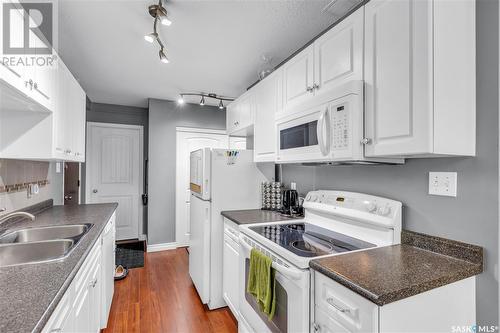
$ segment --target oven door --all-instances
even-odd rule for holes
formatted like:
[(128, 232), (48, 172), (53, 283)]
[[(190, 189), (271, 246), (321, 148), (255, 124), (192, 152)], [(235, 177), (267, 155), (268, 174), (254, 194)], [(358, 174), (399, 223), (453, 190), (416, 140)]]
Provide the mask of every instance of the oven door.
[(286, 118), (278, 122), (277, 129), (278, 152), (277, 163), (308, 162), (323, 162), (331, 160), (331, 142), (332, 138), (331, 131), (331, 121), (330, 116), (329, 103), (326, 103), (309, 110), (300, 116), (290, 119)]
[[(240, 304), (240, 314), (246, 326), (259, 333), (270, 332), (276, 333), (281, 332), (309, 332), (310, 297), (309, 293), (310, 287), (310, 273), (308, 269), (304, 270), (299, 269), (270, 253), (269, 251), (246, 236), (240, 234), (240, 262), (239, 266), (240, 274), (239, 298)], [(275, 269), (276, 287), (275, 285), (276, 297), (276, 311), (272, 321), (268, 320), (267, 316), (261, 313), (258, 305), (253, 296), (246, 292), (246, 288), (248, 277), (250, 257), (250, 252), (253, 247), (269, 256), (273, 259), (273, 269)]]

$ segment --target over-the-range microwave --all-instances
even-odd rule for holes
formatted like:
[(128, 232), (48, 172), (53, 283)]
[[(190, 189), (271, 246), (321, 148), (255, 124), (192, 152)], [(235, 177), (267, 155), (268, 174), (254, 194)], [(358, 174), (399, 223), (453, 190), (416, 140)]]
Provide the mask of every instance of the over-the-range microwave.
[(277, 163), (301, 163), (362, 164), (372, 164), (376, 163), (399, 164), (405, 163), (403, 158), (368, 158), (364, 156), (364, 122), (363, 81), (352, 81), (337, 88), (326, 96), (318, 96), (315, 100), (316, 105), (306, 105), (291, 113), (277, 119)]

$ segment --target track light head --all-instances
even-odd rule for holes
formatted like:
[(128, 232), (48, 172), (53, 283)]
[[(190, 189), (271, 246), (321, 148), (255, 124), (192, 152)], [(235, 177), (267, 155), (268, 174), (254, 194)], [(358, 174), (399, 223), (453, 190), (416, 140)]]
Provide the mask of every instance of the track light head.
[(164, 63), (169, 63), (169, 61), (165, 53), (163, 48), (161, 48), (159, 52), (159, 56), (161, 61)]
[(184, 100), (183, 95), (180, 95), (180, 96), (177, 101), (177, 102), (179, 105), (183, 105), (185, 101)]
[(204, 96), (202, 96), (199, 104), (200, 106), (204, 106), (205, 104), (205, 100)]
[(218, 106), (220, 110), (221, 109), (224, 109), (224, 107), (222, 99), (221, 99)]
[(168, 15), (167, 10), (163, 7), (161, 3), (156, 5), (151, 5), (147, 8), (149, 12), (152, 17), (160, 19), (161, 23), (166, 26), (171, 26), (172, 22), (169, 18), (168, 20)]
[(158, 36), (159, 35), (155, 32), (151, 32), (153, 33), (146, 34), (144, 37), (144, 38), (147, 42), (152, 43), (156, 40), (157, 40)]

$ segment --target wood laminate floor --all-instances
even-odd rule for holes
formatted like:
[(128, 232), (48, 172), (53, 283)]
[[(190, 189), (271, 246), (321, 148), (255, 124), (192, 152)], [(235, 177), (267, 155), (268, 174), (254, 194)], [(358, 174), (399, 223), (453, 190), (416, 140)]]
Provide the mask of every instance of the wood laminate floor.
[(237, 332), (237, 323), (228, 308), (210, 311), (201, 302), (190, 278), (188, 271), (188, 255), (186, 249), (173, 250), (153, 253), (145, 253), (145, 267), (131, 269), (127, 278), (121, 281), (115, 282), (115, 291), (108, 326), (104, 333), (127, 332), (187, 332)]

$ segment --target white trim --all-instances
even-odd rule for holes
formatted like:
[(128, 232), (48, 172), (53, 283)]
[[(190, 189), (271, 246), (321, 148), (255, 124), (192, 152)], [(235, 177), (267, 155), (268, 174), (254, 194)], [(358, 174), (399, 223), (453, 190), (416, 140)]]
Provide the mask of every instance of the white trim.
[(219, 134), (226, 135), (228, 131), (224, 130), (212, 129), (202, 128), (182, 127), (176, 127), (176, 131), (179, 132), (187, 132), (202, 133), (215, 134)]
[(139, 130), (140, 137), (139, 142), (139, 154), (141, 161), (139, 171), (139, 201), (138, 199), (139, 205), (138, 238), (140, 238), (144, 231), (144, 210), (142, 199), (142, 195), (144, 192), (144, 165), (145, 167), (144, 158), (144, 125), (132, 125), (113, 123), (93, 122), (87, 121), (86, 132), (86, 157), (85, 161), (86, 165), (85, 172), (86, 176), (85, 183), (85, 204), (89, 204), (90, 192), (90, 168), (88, 164), (89, 159), (91, 131), (94, 127), (114, 128), (131, 129)]
[(177, 242), (170, 242), (170, 243), (150, 244), (147, 245), (147, 252), (157, 252), (161, 251), (177, 249), (179, 247)]

